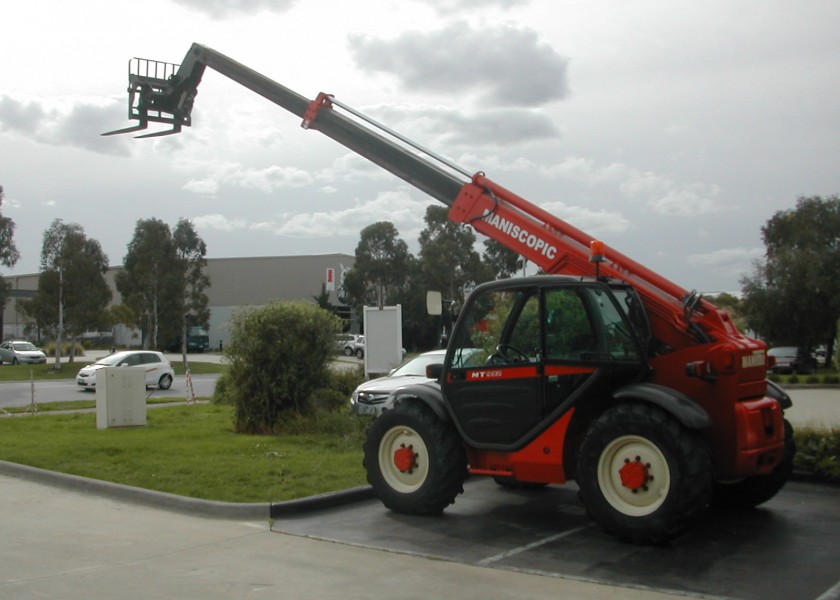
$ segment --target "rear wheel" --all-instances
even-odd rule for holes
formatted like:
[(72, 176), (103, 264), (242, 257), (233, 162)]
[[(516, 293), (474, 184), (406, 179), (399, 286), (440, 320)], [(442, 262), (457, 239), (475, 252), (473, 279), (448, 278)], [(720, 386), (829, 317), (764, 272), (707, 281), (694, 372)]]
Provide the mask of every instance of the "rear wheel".
[(158, 383), (158, 388), (162, 390), (168, 390), (172, 385), (173, 381), (172, 376), (168, 374), (163, 374)]
[(364, 465), (367, 472), (367, 479), (384, 505), (394, 511), (413, 514), (438, 514), (463, 491), (463, 483), (467, 475), (466, 455), (459, 436), (450, 423), (443, 422), (430, 409), (420, 402), (401, 402), (375, 419), (369, 427), (364, 447)]
[(686, 428), (659, 407), (643, 403), (620, 404), (609, 410), (593, 423), (580, 448), (577, 479), (581, 498), (590, 516), (609, 533), (621, 539), (642, 543), (659, 543), (667, 541), (682, 533), (691, 519), (709, 502), (712, 486), (712, 463), (707, 447), (697, 433)]
[(741, 508), (753, 508), (771, 499), (780, 491), (787, 481), (793, 470), (793, 465), (796, 449), (792, 426), (786, 419), (784, 423), (785, 433), (785, 448), (782, 460), (770, 474), (747, 478), (733, 483), (720, 482), (715, 485), (713, 503), (717, 506)]

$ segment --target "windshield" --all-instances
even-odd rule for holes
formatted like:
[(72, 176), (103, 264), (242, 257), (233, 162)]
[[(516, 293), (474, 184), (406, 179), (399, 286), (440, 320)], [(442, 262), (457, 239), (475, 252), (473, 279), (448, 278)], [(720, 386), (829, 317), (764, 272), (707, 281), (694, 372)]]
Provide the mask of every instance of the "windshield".
[(35, 351), (38, 349), (34, 345), (28, 342), (14, 343), (14, 349), (18, 351)]
[(99, 365), (108, 366), (116, 366), (121, 360), (125, 358), (125, 354), (115, 354), (98, 360), (95, 364)]
[(769, 349), (768, 354), (769, 356), (778, 357), (786, 357), (795, 358), (797, 354), (797, 347), (780, 347), (778, 348)]
[(426, 376), (426, 367), (429, 365), (442, 363), (444, 357), (440, 354), (434, 355), (421, 355), (410, 360), (399, 367), (391, 373), (391, 377), (406, 376)]

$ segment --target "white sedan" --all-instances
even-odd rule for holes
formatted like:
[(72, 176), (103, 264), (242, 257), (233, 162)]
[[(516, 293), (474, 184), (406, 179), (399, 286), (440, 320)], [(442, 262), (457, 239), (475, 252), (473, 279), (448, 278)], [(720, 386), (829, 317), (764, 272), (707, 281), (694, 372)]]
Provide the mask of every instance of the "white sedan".
[[(423, 353), (410, 359), (392, 371), (386, 376), (370, 380), (358, 386), (354, 391), (351, 397), (351, 410), (354, 414), (365, 415), (378, 415), (389, 407), (389, 398), (392, 392), (406, 385), (434, 381), (428, 375), (427, 366), (443, 363), (446, 355), (446, 349), (441, 349)], [(475, 349), (465, 349), (460, 360), (453, 366), (463, 366), (474, 357), (479, 355), (479, 351)]]
[(46, 356), (44, 352), (28, 341), (7, 341), (0, 344), (0, 365), (4, 362), (12, 364), (41, 364), (46, 363)]

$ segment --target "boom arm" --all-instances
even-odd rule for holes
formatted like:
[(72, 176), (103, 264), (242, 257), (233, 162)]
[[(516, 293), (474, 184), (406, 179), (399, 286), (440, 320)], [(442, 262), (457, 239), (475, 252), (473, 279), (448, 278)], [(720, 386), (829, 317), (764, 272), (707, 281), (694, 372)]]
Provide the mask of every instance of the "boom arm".
[[(129, 118), (139, 120), (139, 125), (103, 134), (108, 135), (144, 130), (150, 122), (172, 124), (171, 130), (137, 136), (153, 137), (180, 132), (182, 126), (190, 126), (193, 103), (205, 68), (213, 69), (301, 118), (303, 127), (319, 131), (450, 207), (450, 217), (455, 221), (472, 225), (476, 230), (502, 243), (541, 267), (545, 272), (589, 276), (598, 275), (628, 281), (638, 290), (648, 310), (654, 335), (675, 350), (715, 339), (744, 339), (731, 322), (728, 314), (611, 248), (603, 247), (607, 260), (596, 264), (590, 261), (591, 236), (498, 185), (480, 173), (473, 175), (335, 100), (332, 96), (323, 93), (312, 101), (218, 52), (199, 44), (193, 44), (181, 65), (135, 58), (129, 62)], [(380, 134), (371, 127), (336, 110), (335, 105), (427, 155), (423, 156)]]

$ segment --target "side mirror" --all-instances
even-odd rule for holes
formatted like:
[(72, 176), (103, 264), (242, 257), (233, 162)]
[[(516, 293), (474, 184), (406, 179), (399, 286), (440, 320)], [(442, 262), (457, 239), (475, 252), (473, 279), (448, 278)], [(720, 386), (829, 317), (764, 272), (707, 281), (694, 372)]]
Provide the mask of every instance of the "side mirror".
[(442, 296), (441, 292), (435, 291), (428, 291), (426, 297), (427, 313), (430, 315), (442, 315)]
[(427, 365), (426, 370), (426, 377), (435, 380), (439, 380), (442, 374), (443, 370), (443, 364), (439, 363), (434, 363), (436, 364)]

